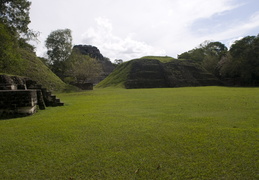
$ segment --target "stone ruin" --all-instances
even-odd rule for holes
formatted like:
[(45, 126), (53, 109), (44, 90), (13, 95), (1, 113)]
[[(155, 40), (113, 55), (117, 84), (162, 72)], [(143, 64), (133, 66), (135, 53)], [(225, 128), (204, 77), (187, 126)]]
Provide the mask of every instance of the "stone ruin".
[(223, 85), (221, 81), (213, 75), (207, 71), (198, 64), (192, 61), (188, 60), (174, 60), (170, 62), (163, 63), (158, 60), (154, 59), (137, 59), (130, 61), (131, 67), (124, 86), (128, 89), (141, 88), (155, 88), (178, 87), (201, 86), (218, 86)]
[(64, 104), (62, 101), (61, 103), (59, 98), (58, 100), (55, 95), (54, 95), (49, 91), (45, 88), (44, 88), (35, 81), (28, 78), (20, 77), (16, 76), (0, 75), (0, 119), (4, 119), (11, 118), (20, 117), (34, 114), (38, 109), (43, 110), (47, 107), (52, 106), (52, 107), (59, 106), (63, 106)]

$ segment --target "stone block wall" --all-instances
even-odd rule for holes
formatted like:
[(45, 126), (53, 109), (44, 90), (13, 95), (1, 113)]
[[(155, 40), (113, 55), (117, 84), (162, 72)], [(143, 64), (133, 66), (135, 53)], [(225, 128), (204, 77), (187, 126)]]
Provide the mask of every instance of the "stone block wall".
[(35, 113), (37, 108), (37, 91), (35, 90), (1, 90), (0, 93), (0, 117), (3, 118), (16, 117), (30, 115)]
[(44, 110), (46, 106), (52, 106), (52, 107), (65, 105), (58, 98), (45, 88), (44, 88), (35, 81), (24, 77), (12, 76), (4, 75), (0, 75), (0, 119), (3, 119), (23, 116), (30, 115), (36, 112), (38, 106), (40, 110)]

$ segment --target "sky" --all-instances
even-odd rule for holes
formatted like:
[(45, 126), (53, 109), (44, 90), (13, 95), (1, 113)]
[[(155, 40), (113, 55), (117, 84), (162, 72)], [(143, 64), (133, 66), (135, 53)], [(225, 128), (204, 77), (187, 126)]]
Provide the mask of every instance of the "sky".
[(219, 41), (223, 43), (228, 47), (236, 40), (246, 36), (255, 36), (259, 34), (259, 0), (28, 0), (32, 2), (30, 13), (31, 22), (29, 28), (40, 33), (37, 41), (31, 42), (36, 48), (37, 56), (46, 57), (45, 41), (50, 33), (56, 30), (69, 28), (72, 31), (73, 45), (89, 45), (96, 46), (104, 56), (109, 58), (112, 62), (116, 59), (121, 59), (125, 61), (149, 55), (162, 56), (169, 56), (177, 58), (177, 55), (192, 49), (207, 40), (212, 41)]

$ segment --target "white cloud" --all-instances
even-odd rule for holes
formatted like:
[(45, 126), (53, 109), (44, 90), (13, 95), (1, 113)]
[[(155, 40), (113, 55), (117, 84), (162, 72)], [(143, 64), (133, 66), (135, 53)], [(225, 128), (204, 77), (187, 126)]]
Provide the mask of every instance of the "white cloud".
[[(230, 47), (233, 43), (235, 41), (241, 39), (241, 37), (244, 37), (245, 33), (248, 32), (253, 29), (258, 28), (259, 28), (259, 12), (255, 12), (257, 13), (252, 14), (248, 20), (244, 22), (243, 21), (239, 21), (229, 25), (227, 29), (222, 29), (222, 31), (221, 32), (217, 32), (213, 34), (211, 34), (201, 38), (207, 38), (213, 39), (217, 41), (224, 41), (228, 43), (226, 45)], [(252, 33), (251, 35), (253, 35)]]
[(133, 35), (128, 33), (127, 37), (123, 38), (117, 36), (113, 34), (113, 27), (111, 22), (106, 18), (102, 18), (98, 17), (100, 18), (96, 18), (96, 26), (94, 27), (89, 28), (82, 36), (83, 42), (85, 44), (91, 44), (98, 47), (103, 55), (107, 56), (108, 57), (112, 60), (117, 59), (129, 60), (134, 58), (138, 58), (142, 56), (149, 55), (164, 55), (165, 51), (159, 48), (154, 47), (149, 45), (144, 42), (135, 40), (131, 37)]
[[(98, 47), (103, 55), (108, 57), (112, 60), (117, 58), (127, 60), (140, 57), (146, 55), (167, 55), (175, 57), (179, 54), (193, 48), (206, 40), (222, 41), (226, 42), (236, 38), (247, 36), (249, 32), (258, 30), (259, 16), (256, 8), (247, 8), (250, 7), (258, 7), (259, 3), (255, 0), (247, 0), (245, 5), (243, 0), (122, 0), (55, 0), (32, 0), (32, 5), (30, 13), (32, 22), (30, 27), (43, 33), (39, 38), (41, 44), (37, 45), (37, 54), (43, 54), (44, 48), (44, 42), (50, 32), (59, 29), (68, 28), (72, 30), (73, 40), (73, 44), (90, 44)], [(233, 11), (235, 13), (229, 16)], [(245, 16), (240, 18), (241, 14)]]

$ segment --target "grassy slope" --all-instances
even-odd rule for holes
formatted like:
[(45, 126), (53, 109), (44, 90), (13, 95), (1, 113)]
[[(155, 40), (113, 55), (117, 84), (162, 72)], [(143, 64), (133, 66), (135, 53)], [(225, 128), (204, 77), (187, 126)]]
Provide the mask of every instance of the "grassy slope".
[(160, 61), (164, 63), (170, 62), (171, 61), (175, 59), (176, 58), (173, 58), (169, 56), (145, 56), (140, 59), (155, 59)]
[(103, 87), (101, 88), (110, 87), (124, 87), (124, 84), (130, 71), (131, 67), (131, 61), (120, 64), (117, 68), (116, 66), (115, 70), (112, 73), (97, 85), (97, 87)]
[(45, 87), (51, 90), (61, 91), (65, 89), (67, 85), (58, 77), (44, 64), (43, 64), (41, 60), (36, 57), (33, 53), (23, 50), (21, 50), (22, 57), (26, 62), (26, 68), (24, 72), (21, 75), (28, 77), (38, 82), (44, 86)]
[[(72, 89), (74, 88), (67, 85), (49, 69), (40, 59), (36, 57), (36, 55), (32, 52), (23, 49), (19, 49), (18, 52), (21, 56), (21, 58), (20, 62), (23, 66), (17, 66), (14, 64), (12, 68), (12, 72), (7, 72), (7, 74), (11, 75), (15, 75), (28, 77), (42, 85), (50, 90), (59, 91), (63, 91), (67, 89)], [(0, 72), (1, 74), (1, 69)]]
[[(111, 74), (97, 85), (97, 87), (103, 87), (101, 88), (110, 87), (125, 87), (124, 84), (127, 79), (127, 75), (128, 76), (131, 69), (131, 65), (132, 61), (127, 61), (129, 62), (123, 62), (125, 63), (121, 64), (117, 67), (115, 69)], [(142, 59), (156, 59), (160, 61), (165, 63), (168, 62), (172, 61), (174, 58), (167, 56), (146, 56), (141, 58)]]
[(109, 88), (79, 93), (63, 94), (58, 95), (67, 103), (64, 107), (50, 108), (45, 111), (41, 111), (32, 116), (24, 118), (0, 121), (0, 170), (0, 178), (5, 179), (258, 179), (258, 151), (259, 147), (258, 138), (259, 97), (258, 88), (197, 87), (195, 88), (151, 89), (139, 89), (129, 90), (117, 88), (115, 89)]

